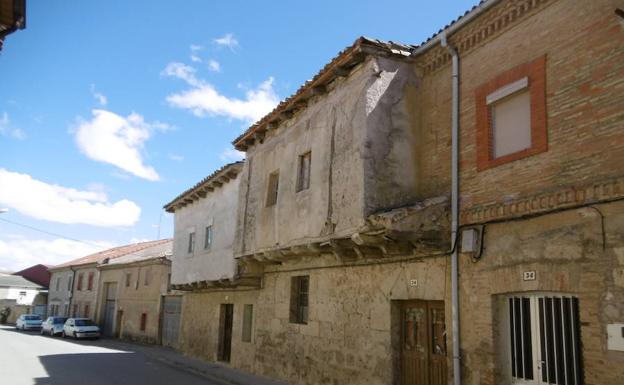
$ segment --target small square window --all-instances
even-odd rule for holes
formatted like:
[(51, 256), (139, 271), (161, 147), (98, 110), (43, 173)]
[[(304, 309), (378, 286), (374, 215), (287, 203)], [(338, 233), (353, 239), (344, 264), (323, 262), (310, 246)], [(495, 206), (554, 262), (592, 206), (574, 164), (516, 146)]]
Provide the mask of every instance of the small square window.
[(308, 320), (308, 312), (309, 308), (308, 304), (309, 294), (309, 276), (296, 276), (291, 278), (290, 316), (290, 323), (307, 324)]
[(548, 147), (547, 138), (545, 81), (546, 57), (542, 56), (530, 62), (519, 66), (503, 73), (477, 88), (475, 92), (476, 102), (476, 139), (477, 169), (480, 171), (547, 151)]
[(308, 189), (310, 185), (310, 180), (311, 158), (311, 152), (308, 152), (299, 156), (298, 168), (297, 185), (297, 192)]
[(194, 252), (195, 242), (195, 232), (191, 232), (190, 234), (189, 232), (188, 243), (188, 253), (190, 254)]
[(266, 207), (274, 206), (277, 202), (279, 186), (279, 172), (274, 172), (269, 175), (268, 184), (266, 204)]
[(204, 249), (206, 249), (206, 250), (211, 248), (213, 237), (213, 229), (212, 225), (205, 227), (205, 236)]

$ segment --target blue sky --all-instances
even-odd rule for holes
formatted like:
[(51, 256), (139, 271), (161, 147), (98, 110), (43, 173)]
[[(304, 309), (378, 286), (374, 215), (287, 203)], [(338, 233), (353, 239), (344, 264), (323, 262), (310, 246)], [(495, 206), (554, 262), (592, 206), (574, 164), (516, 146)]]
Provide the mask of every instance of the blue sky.
[(334, 56), (361, 35), (417, 45), (474, 5), (476, 0), (405, 1), (301, 2), (186, 1), (177, 3), (155, 1), (28, 1), (27, 28), (8, 36), (0, 56), (0, 208), (9, 208), (0, 218), (62, 236), (50, 235), (0, 220), (0, 270), (16, 270), (38, 263), (55, 264), (105, 248), (158, 237), (171, 237), (173, 232), (172, 216), (164, 214), (161, 206), (220, 166), (242, 156), (231, 148), (231, 140), (322, 68)]

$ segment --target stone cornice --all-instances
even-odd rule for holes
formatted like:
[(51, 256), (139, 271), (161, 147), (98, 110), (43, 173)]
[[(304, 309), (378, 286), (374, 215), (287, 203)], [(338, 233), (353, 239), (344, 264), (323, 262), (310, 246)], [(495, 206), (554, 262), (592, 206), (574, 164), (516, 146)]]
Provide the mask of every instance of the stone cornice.
[[(547, 5), (553, 2), (553, 0), (510, 0), (495, 6), (490, 10), (468, 24), (452, 35), (449, 39), (452, 45), (457, 49), (460, 56), (465, 55), (506, 31), (519, 22), (525, 20), (530, 16), (541, 10)], [(434, 72), (448, 64), (450, 61), (451, 57), (447, 49), (438, 45), (420, 56), (417, 60), (417, 64), (422, 70), (424, 75)]]
[(562, 209), (620, 199), (624, 199), (624, 177), (623, 177), (576, 186), (568, 186), (523, 198), (483, 205), (474, 206), (461, 210), (460, 219), (461, 225), (467, 225), (508, 219), (539, 214)]

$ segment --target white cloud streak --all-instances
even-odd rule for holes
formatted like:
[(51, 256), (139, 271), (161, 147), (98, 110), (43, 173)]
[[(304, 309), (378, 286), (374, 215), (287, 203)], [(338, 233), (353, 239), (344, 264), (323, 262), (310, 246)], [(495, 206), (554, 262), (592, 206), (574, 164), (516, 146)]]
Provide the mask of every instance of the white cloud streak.
[(89, 241), (92, 245), (60, 238), (50, 240), (38, 239), (28, 239), (21, 237), (16, 238), (0, 240), (0, 270), (18, 271), (36, 264), (56, 265), (62, 263), (103, 250), (116, 246), (110, 242), (102, 241)]
[(210, 71), (215, 72), (220, 72), (221, 70), (220, 63), (215, 60), (209, 60), (208, 63), (208, 67)]
[(109, 201), (107, 195), (100, 191), (85, 191), (44, 182), (33, 178), (29, 175), (10, 171), (0, 168), (0, 205), (8, 207), (32, 218), (67, 224), (85, 224), (104, 227), (133, 226), (139, 219), (141, 210), (139, 206), (133, 202), (125, 199), (113, 203)]
[(101, 106), (106, 106), (108, 102), (108, 101), (105, 95), (101, 93), (96, 91), (95, 86), (94, 84), (91, 84), (91, 93), (94, 98), (100, 105)]
[(25, 134), (20, 128), (16, 128), (11, 125), (9, 117), (7, 112), (3, 112), (3, 113), (0, 117), (0, 135), (5, 136), (11, 137), (15, 139), (22, 140), (26, 138)]
[(237, 150), (233, 148), (230, 148), (226, 149), (221, 153), (219, 157), (221, 161), (226, 162), (232, 162), (241, 160), (245, 158), (245, 153)]
[(229, 48), (233, 51), (239, 44), (237, 40), (232, 33), (227, 33), (227, 34), (219, 38), (213, 39), (214, 43), (220, 46), (224, 46)]
[(271, 77), (262, 83), (255, 89), (246, 90), (245, 99), (231, 98), (219, 93), (214, 86), (196, 77), (196, 69), (182, 63), (172, 62), (163, 70), (162, 75), (178, 78), (185, 81), (191, 88), (187, 90), (169, 95), (166, 99), (171, 106), (189, 110), (198, 117), (208, 116), (222, 116), (247, 122), (254, 122), (270, 112), (279, 102), (279, 98), (273, 88), (274, 79)]
[(121, 116), (109, 111), (96, 109), (92, 111), (93, 116), (91, 120), (80, 120), (75, 133), (75, 141), (81, 152), (91, 159), (105, 163), (111, 164), (138, 177), (153, 181), (159, 180), (159, 175), (153, 167), (145, 165), (142, 154), (145, 142), (150, 138), (152, 131), (156, 129), (165, 130), (170, 129), (168, 125), (159, 122), (147, 123), (140, 114), (133, 113), (126, 117)]

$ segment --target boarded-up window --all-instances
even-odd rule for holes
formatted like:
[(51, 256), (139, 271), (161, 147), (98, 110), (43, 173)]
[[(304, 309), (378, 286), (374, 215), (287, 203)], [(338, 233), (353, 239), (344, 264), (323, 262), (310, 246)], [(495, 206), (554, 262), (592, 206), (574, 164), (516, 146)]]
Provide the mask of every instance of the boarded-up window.
[(252, 336), (253, 314), (253, 304), (245, 304), (244, 307), (243, 318), (242, 341), (245, 342), (251, 342)]
[(146, 313), (142, 313), (141, 315), (140, 324), (140, 329), (141, 331), (145, 331), (146, 329), (147, 315)]
[(299, 156), (298, 168), (297, 185), (297, 192), (308, 189), (310, 185), (310, 178), (311, 156), (311, 151)]
[(88, 279), (87, 290), (91, 291), (92, 290), (93, 290), (94, 277), (94, 273), (92, 272), (90, 272), (88, 276)]
[(308, 309), (309, 287), (309, 276), (295, 276), (291, 278), (290, 316), (290, 323), (307, 324), (308, 320)]
[(130, 287), (131, 278), (131, 274), (129, 271), (127, 274), (126, 272), (125, 279), (125, 287)]
[(279, 186), (279, 172), (274, 172), (269, 175), (267, 192), (266, 207), (269, 207), (274, 205), (277, 203)]
[(492, 144), (492, 158), (494, 159), (521, 151), (531, 147), (531, 127), (530, 94), (526, 89), (522, 92), (510, 95), (490, 105)]
[(83, 282), (83, 273), (79, 273), (78, 276), (77, 290), (80, 291), (82, 290)]
[(206, 226), (205, 231), (205, 236), (204, 249), (210, 249), (212, 244), (213, 236), (213, 228), (211, 224), (210, 226)]
[(195, 232), (191, 232), (190, 234), (189, 232), (188, 244), (188, 248), (187, 250), (189, 254), (194, 252), (195, 242)]

